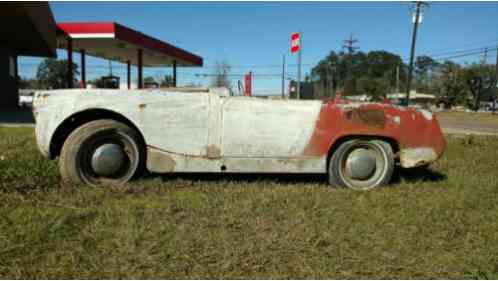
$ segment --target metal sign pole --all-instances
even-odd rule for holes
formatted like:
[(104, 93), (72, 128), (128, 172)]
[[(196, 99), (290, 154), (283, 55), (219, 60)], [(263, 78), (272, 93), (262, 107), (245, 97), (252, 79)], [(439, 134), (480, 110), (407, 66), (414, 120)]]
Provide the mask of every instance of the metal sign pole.
[(296, 97), (299, 101), (301, 92), (300, 94), (301, 86), (300, 88), (301, 78), (301, 62), (302, 44), (302, 34), (303, 33), (299, 32), (299, 45), (297, 62), (298, 66), (297, 83), (297, 92)]

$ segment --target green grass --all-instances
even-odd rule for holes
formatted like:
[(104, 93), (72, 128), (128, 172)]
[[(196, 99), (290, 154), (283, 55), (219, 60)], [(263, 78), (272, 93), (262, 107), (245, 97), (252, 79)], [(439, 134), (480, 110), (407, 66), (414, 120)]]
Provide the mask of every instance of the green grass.
[(229, 176), (225, 175), (149, 177), (123, 187), (60, 187), (56, 161), (45, 160), (37, 151), (32, 128), (0, 128), (0, 278), (58, 279), (139, 278), (358, 278), (454, 278), (477, 279), (498, 278), (498, 137), (449, 137), (449, 147), (444, 157), (427, 171), (402, 172), (393, 186), (366, 192), (356, 192), (348, 190), (331, 190), (320, 176)]

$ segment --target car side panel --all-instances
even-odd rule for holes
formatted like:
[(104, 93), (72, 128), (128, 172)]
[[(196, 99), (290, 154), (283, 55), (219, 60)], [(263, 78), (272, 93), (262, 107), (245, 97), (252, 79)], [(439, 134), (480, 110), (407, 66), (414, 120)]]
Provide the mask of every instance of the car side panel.
[(139, 105), (137, 117), (139, 125), (145, 136), (146, 134), (147, 145), (175, 153), (196, 156), (207, 156), (208, 134), (208, 129), (210, 106), (210, 98), (208, 94), (190, 93), (161, 93), (161, 100), (147, 101)]
[(150, 147), (148, 147), (147, 167), (149, 171), (160, 173), (177, 173), (186, 172), (190, 173), (203, 172), (245, 173), (326, 173), (326, 157), (304, 157), (288, 158), (266, 157), (221, 157), (217, 158), (201, 157), (197, 157), (167, 152)]
[(222, 134), (222, 153), (224, 157), (275, 157), (284, 158), (303, 157), (303, 152), (313, 133), (322, 104), (320, 101), (271, 100), (247, 97), (227, 98), (223, 105)]
[(36, 132), (38, 144), (41, 152), (48, 157), (50, 144), (56, 130), (64, 121), (78, 113), (94, 109), (108, 110), (120, 114), (132, 122), (141, 132), (147, 144), (171, 152), (196, 156), (202, 156), (207, 154), (208, 136), (209, 93), (181, 93), (157, 91), (131, 90), (127, 91), (94, 89), (96, 90), (63, 90), (41, 91), (36, 94), (35, 104)]

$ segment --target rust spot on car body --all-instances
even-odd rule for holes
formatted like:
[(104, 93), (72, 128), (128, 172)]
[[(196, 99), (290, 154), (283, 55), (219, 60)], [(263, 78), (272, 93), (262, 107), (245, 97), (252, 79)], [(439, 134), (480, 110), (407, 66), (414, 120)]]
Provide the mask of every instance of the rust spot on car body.
[(422, 166), (436, 161), (439, 157), (434, 149), (430, 147), (420, 147), (416, 148), (408, 148), (400, 150), (400, 160), (402, 167), (406, 168), (410, 168)]
[(166, 154), (160, 152), (160, 151), (150, 147), (148, 147), (147, 152), (147, 168), (156, 172), (163, 173), (173, 172), (175, 169), (176, 164), (175, 160)]
[(359, 107), (359, 108), (348, 111), (346, 111), (346, 118), (356, 123), (360, 123), (370, 127), (384, 128), (385, 124), (385, 118), (384, 111), (377, 109)]
[(140, 111), (142, 111), (146, 108), (146, 104), (139, 104), (138, 108), (139, 108)]
[(207, 158), (210, 159), (216, 159), (221, 157), (221, 152), (220, 148), (219, 148), (215, 145), (212, 144), (207, 146)]

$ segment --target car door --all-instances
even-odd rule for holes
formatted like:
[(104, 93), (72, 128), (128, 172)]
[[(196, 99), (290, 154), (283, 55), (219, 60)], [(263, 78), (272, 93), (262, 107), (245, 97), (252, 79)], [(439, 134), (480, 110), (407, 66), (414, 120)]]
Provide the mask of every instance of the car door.
[(312, 136), (322, 103), (318, 101), (274, 100), (251, 97), (234, 97), (226, 99), (223, 105), (222, 120), (222, 145), (224, 157), (254, 157), (289, 158), (302, 156), (303, 151)]
[(183, 155), (196, 156), (207, 156), (209, 112), (210, 97), (208, 93), (160, 92), (149, 93), (154, 96), (153, 100), (149, 100), (143, 104), (142, 112), (139, 116), (140, 122), (144, 128), (147, 137), (148, 145), (160, 149), (164, 151)]

